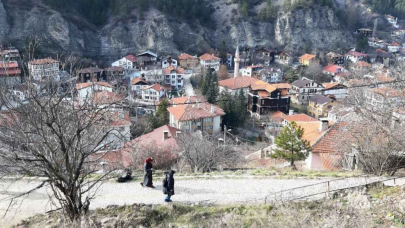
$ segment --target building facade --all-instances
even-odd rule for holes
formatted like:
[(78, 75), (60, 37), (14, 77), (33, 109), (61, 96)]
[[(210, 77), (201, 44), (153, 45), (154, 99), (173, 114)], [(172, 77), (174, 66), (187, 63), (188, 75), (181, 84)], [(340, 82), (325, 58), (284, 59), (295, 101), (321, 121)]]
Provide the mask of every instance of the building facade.
[(39, 59), (31, 61), (28, 64), (28, 68), (30, 76), (32, 79), (40, 81), (47, 78), (52, 78), (57, 79), (59, 76), (59, 61), (48, 58), (46, 59)]

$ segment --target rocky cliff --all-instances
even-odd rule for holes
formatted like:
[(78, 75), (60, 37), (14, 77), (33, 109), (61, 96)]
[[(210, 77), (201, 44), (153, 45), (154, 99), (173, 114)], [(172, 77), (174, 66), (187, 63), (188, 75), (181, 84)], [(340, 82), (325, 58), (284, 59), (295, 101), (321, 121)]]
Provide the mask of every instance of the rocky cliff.
[[(199, 54), (213, 47), (217, 47), (220, 41), (225, 40), (229, 46), (234, 46), (238, 41), (241, 46), (251, 46), (262, 45), (274, 47), (284, 47), (291, 50), (298, 50), (309, 45), (314, 48), (334, 48), (339, 45), (348, 46), (354, 43), (354, 39), (351, 33), (340, 24), (332, 9), (315, 7), (310, 9), (304, 9), (286, 13), (280, 12), (277, 19), (273, 22), (259, 22), (253, 19), (243, 20), (237, 12), (237, 5), (226, 1), (218, 0), (212, 2), (215, 10), (212, 15), (214, 24), (204, 27), (197, 23), (189, 23), (163, 15), (152, 7), (146, 15), (144, 20), (137, 19), (136, 10), (129, 15), (119, 18), (110, 18), (107, 24), (101, 27), (95, 27), (77, 14), (58, 12), (40, 3), (24, 6), (15, 0), (0, 0), (0, 42), (7, 41), (21, 47), (29, 36), (39, 36), (41, 40), (41, 51), (48, 55), (56, 52), (71, 53), (76, 53), (87, 57), (109, 59), (130, 53), (134, 53), (150, 49), (154, 50), (161, 54), (170, 53), (177, 53), (182, 51)], [(258, 11), (262, 5), (253, 10)]]

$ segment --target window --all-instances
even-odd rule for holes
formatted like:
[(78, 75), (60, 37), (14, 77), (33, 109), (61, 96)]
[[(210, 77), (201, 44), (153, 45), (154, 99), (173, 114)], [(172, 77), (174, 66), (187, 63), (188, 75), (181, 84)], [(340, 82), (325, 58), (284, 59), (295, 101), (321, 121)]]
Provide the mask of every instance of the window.
[(172, 79), (173, 79), (177, 76), (174, 75), (172, 75)]

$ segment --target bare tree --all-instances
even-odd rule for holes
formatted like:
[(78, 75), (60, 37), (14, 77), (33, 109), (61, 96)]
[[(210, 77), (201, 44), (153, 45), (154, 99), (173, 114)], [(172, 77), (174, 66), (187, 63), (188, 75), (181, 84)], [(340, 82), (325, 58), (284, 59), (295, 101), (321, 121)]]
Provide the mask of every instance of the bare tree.
[(211, 139), (206, 136), (196, 134), (188, 135), (184, 134), (178, 139), (179, 145), (179, 149), (180, 153), (179, 155), (180, 159), (184, 159), (185, 163), (189, 165), (192, 171), (197, 172), (206, 172), (221, 166), (232, 166), (236, 165), (241, 157), (239, 153), (238, 154), (230, 144), (226, 145), (220, 144)]
[(12, 86), (2, 85), (0, 90), (0, 104), (5, 111), (1, 113), (0, 136), (0, 171), (2, 175), (27, 176), (39, 176), (43, 177), (42, 183), (35, 188), (12, 198), (10, 204), (19, 197), (24, 196), (42, 187), (49, 187), (53, 194), (51, 200), (56, 200), (56, 205), (60, 207), (68, 218), (73, 221), (79, 219), (82, 214), (88, 210), (90, 201), (94, 198), (95, 190), (107, 174), (95, 179), (88, 178), (98, 170), (97, 166), (102, 160), (105, 153), (109, 150), (117, 149), (123, 136), (114, 126), (113, 122), (119, 121), (120, 117), (117, 113), (117, 99), (99, 106), (96, 93), (84, 99), (78, 99), (75, 95), (74, 86), (61, 90), (61, 82), (46, 76), (41, 83), (32, 84), (29, 80), (25, 83), (27, 90), (24, 100), (14, 94)]

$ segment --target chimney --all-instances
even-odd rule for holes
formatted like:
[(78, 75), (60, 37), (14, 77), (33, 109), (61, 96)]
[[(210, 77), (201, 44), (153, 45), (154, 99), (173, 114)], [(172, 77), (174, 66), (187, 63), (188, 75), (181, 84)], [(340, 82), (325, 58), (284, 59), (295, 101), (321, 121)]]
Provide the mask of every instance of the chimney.
[(325, 131), (328, 129), (329, 125), (329, 121), (326, 119), (321, 119), (319, 129), (320, 132)]
[(181, 131), (176, 131), (176, 137), (179, 137), (181, 135)]
[(163, 141), (167, 140), (169, 137), (169, 131), (165, 130), (164, 132), (163, 130)]
[(294, 114), (294, 110), (289, 110), (289, 116), (295, 115)]
[(211, 105), (211, 113), (215, 113), (215, 106), (213, 105)]
[(197, 107), (200, 108), (200, 102), (197, 98), (196, 103), (197, 101)]

